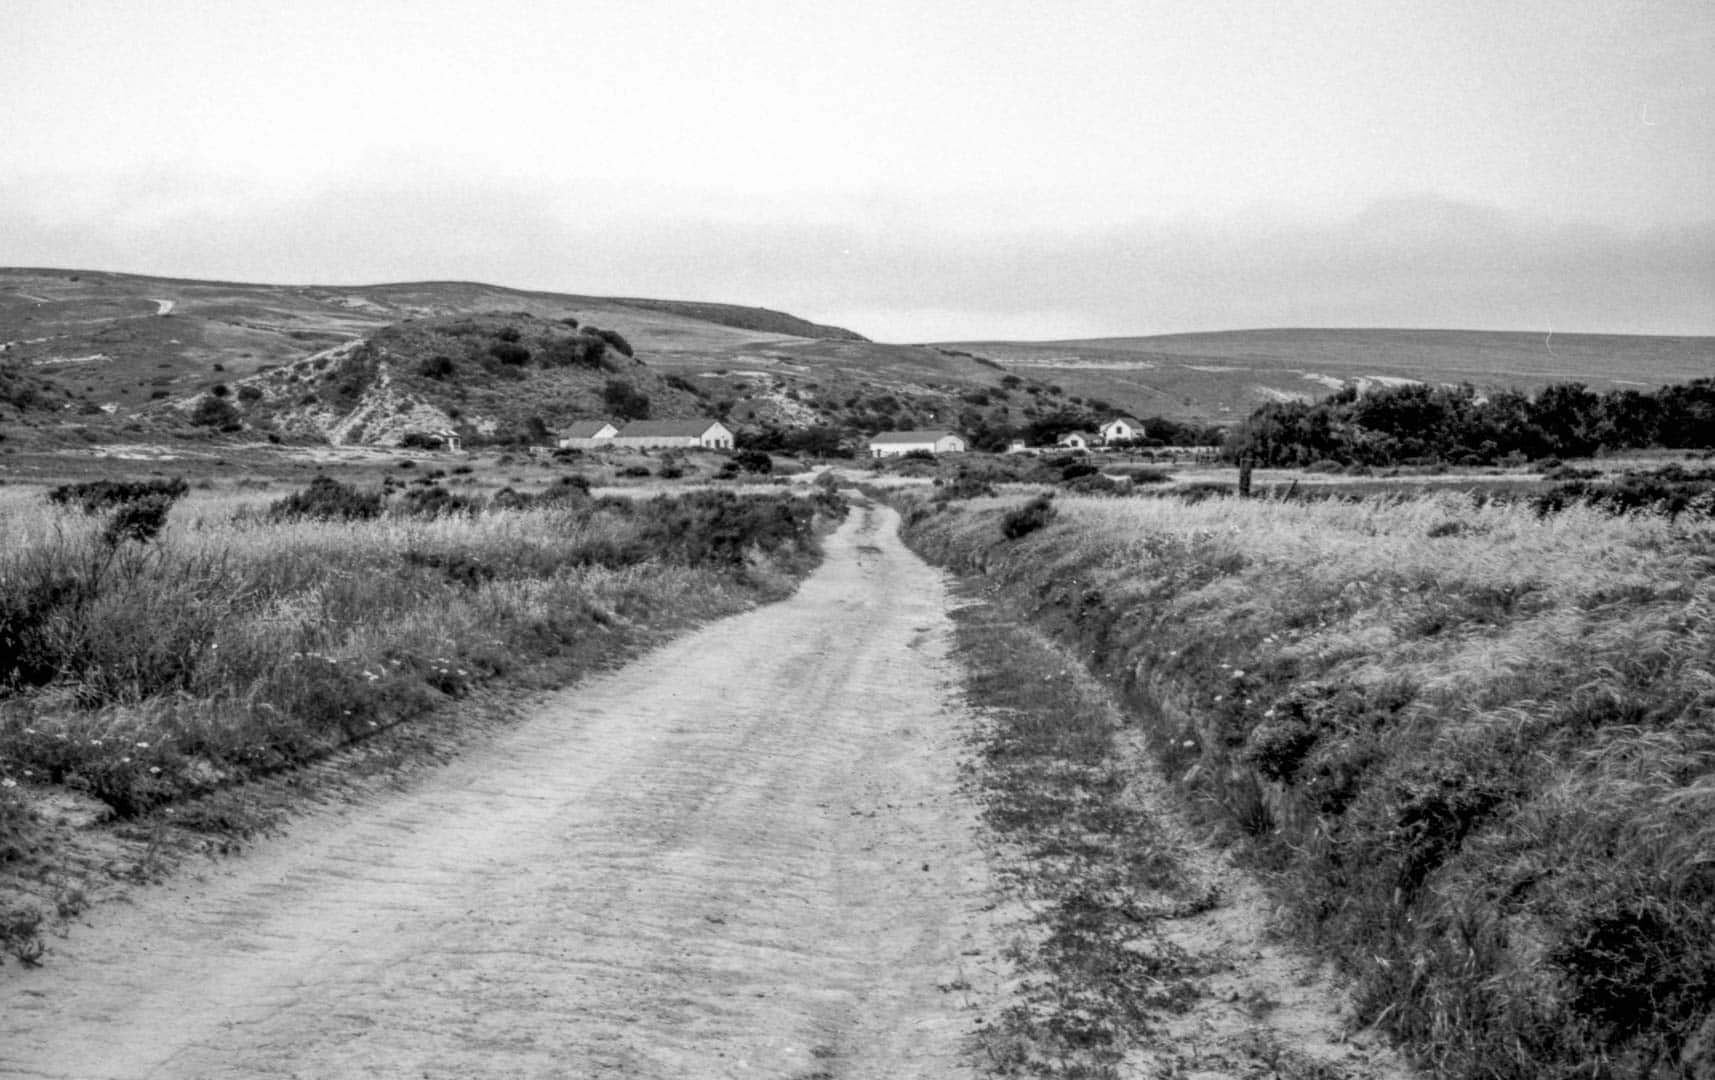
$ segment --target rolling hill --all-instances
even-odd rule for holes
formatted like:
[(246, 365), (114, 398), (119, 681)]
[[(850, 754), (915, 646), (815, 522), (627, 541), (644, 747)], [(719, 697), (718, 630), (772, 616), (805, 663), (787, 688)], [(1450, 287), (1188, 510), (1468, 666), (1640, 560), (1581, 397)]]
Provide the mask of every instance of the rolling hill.
[(1552, 382), (1579, 381), (1600, 392), (1623, 387), (1652, 388), (1715, 374), (1715, 338), (1544, 334), (1450, 330), (1368, 329), (1270, 329), (1128, 338), (1023, 343), (978, 341), (949, 346), (986, 357), (1023, 376), (1059, 384), (1068, 394), (1126, 403), (1142, 416), (1157, 415), (1209, 423), (1230, 422), (1269, 400), (1317, 398), (1347, 384), (1418, 381), (1534, 391)]
[[(296, 286), (184, 280), (94, 271), (0, 268), (0, 429), (99, 443), (116, 431), (181, 434), (210, 396), (222, 399), (220, 426), (297, 439), (388, 443), (408, 428), (445, 423), (479, 436), (538, 430), (611, 413), (606, 384), (618, 379), (646, 397), (657, 419), (714, 414), (738, 426), (832, 425), (856, 432), (912, 427), (1017, 428), (1070, 408), (1206, 424), (1234, 422), (1265, 401), (1322, 396), (1343, 385), (1413, 380), (1533, 390), (1553, 381), (1582, 381), (1599, 390), (1680, 382), (1715, 372), (1715, 339), (1401, 330), (1282, 329), (1049, 342), (986, 341), (924, 345), (885, 344), (769, 309), (713, 303), (527, 291), (469, 282), (428, 282), (351, 286)], [(619, 334), (635, 355), (588, 364), (560, 362), (581, 325)], [(496, 363), (494, 349), (510, 341), (527, 351), (517, 363)]]

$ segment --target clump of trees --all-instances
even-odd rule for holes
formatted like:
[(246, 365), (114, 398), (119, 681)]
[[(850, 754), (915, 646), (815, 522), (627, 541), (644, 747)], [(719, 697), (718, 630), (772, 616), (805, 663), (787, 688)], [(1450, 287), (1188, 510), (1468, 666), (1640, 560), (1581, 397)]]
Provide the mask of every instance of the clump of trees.
[(616, 417), (627, 420), (644, 420), (649, 418), (651, 411), (651, 402), (648, 395), (628, 381), (620, 379), (609, 379), (603, 388), (603, 402), (609, 412)]
[(1701, 379), (1648, 392), (1628, 389), (1599, 393), (1578, 382), (1554, 384), (1532, 396), (1512, 390), (1483, 395), (1468, 383), (1453, 387), (1412, 384), (1360, 393), (1350, 386), (1318, 402), (1272, 402), (1261, 407), (1228, 437), (1223, 451), (1231, 459), (1246, 458), (1264, 466), (1303, 466), (1318, 462), (1375, 466), (1426, 464), (1490, 465), (1501, 461), (1587, 456), (1601, 450), (1655, 447), (1687, 449), (1715, 446), (1715, 379)]

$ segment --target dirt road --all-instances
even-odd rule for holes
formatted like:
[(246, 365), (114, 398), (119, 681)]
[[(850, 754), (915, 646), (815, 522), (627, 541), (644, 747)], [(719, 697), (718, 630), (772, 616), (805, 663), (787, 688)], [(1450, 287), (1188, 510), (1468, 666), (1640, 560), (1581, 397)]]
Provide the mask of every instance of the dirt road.
[(969, 719), (951, 703), (944, 594), (939, 576), (899, 546), (889, 509), (860, 509), (830, 541), (827, 562), (791, 600), (712, 625), (633, 664), (562, 693), (497, 740), (382, 800), (312, 817), (244, 859), (211, 867), (208, 880), (152, 890), (58, 942), (46, 968), (0, 972), (0, 1077), (161, 1077), (952, 1077), (971, 1074), (967, 1036), (980, 1028), (1000, 969), (991, 910), (995, 893), (957, 777), (958, 742)]

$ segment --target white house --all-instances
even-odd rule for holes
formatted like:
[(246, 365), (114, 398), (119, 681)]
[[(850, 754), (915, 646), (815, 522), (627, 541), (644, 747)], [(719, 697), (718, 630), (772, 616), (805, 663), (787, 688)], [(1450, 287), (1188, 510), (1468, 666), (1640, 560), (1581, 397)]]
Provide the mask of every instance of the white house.
[(697, 420), (632, 421), (605, 442), (615, 447), (646, 448), (682, 448), (733, 449), (734, 433), (719, 421), (703, 419)]
[(1146, 431), (1143, 423), (1130, 416), (1123, 415), (1110, 420), (1100, 428), (1100, 436), (1107, 443), (1124, 442), (1146, 438)]
[(557, 442), (557, 446), (562, 449), (588, 449), (609, 445), (619, 429), (609, 422), (600, 420), (576, 422), (568, 426)]
[(868, 441), (871, 456), (877, 458), (902, 455), (915, 451), (922, 451), (932, 454), (965, 452), (968, 448), (966, 441), (960, 435), (944, 430), (921, 430), (917, 431), (899, 431), (878, 433)]
[(1097, 440), (1097, 436), (1089, 432), (1072, 431), (1063, 434), (1057, 438), (1057, 445), (1067, 449), (1081, 451), (1088, 451)]

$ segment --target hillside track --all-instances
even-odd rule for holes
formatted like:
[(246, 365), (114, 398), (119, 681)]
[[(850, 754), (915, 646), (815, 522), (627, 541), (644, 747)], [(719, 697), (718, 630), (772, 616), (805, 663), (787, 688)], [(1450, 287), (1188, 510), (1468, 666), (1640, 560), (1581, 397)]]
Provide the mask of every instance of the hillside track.
[(955, 701), (943, 579), (900, 546), (892, 510), (864, 506), (829, 539), (827, 560), (792, 599), (710, 625), (631, 664), (551, 696), (524, 721), (402, 789), (341, 810), (316, 811), (245, 858), (213, 865), (206, 878), (147, 891), (57, 943), (46, 967), (0, 972), (0, 1078), (401, 1077), (954, 1077), (973, 1074), (973, 1039), (999, 992), (997, 888), (978, 842), (977, 812), (960, 786), (959, 763), (972, 720)]

